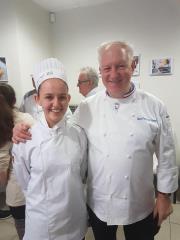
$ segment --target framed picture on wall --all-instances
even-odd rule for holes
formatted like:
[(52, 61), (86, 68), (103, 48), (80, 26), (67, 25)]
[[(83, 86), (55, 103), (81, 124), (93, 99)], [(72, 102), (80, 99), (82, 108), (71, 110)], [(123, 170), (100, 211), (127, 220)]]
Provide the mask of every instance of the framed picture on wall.
[(166, 57), (164, 58), (152, 59), (150, 65), (150, 75), (171, 75), (172, 73), (173, 62), (171, 57)]
[(4, 82), (8, 81), (7, 70), (6, 61), (5, 57), (0, 57), (0, 82)]
[(133, 76), (139, 76), (140, 74), (140, 55), (136, 55), (134, 56), (135, 68), (133, 74)]

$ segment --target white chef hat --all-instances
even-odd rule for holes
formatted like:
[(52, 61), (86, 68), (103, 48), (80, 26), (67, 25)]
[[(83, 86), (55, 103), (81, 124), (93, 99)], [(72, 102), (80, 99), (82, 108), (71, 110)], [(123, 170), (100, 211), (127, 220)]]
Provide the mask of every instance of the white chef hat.
[(57, 78), (63, 80), (67, 85), (67, 79), (64, 67), (63, 65), (58, 59), (54, 58), (49, 58), (45, 59), (35, 66), (34, 71), (34, 72), (33, 76), (36, 88), (37, 91), (39, 87), (42, 82), (48, 79), (53, 78)]

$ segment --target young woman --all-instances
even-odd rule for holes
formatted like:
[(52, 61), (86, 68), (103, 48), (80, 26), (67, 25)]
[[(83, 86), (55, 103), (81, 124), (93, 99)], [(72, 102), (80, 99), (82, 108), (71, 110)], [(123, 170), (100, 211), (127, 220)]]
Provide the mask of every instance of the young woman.
[(82, 240), (87, 230), (87, 216), (83, 181), (85, 177), (87, 168), (86, 155), (87, 157), (87, 142), (86, 137), (82, 129), (67, 122), (64, 116), (68, 107), (70, 96), (68, 93), (68, 87), (63, 65), (55, 58), (46, 59), (36, 66), (34, 76), (37, 93), (37, 101), (43, 110), (42, 116), (38, 121), (31, 129), (32, 139), (25, 143), (21, 143), (13, 146), (13, 154), (15, 159), (14, 164), (18, 180), (24, 191), (26, 196), (26, 222), (24, 240), (30, 240), (34, 239), (43, 240)]

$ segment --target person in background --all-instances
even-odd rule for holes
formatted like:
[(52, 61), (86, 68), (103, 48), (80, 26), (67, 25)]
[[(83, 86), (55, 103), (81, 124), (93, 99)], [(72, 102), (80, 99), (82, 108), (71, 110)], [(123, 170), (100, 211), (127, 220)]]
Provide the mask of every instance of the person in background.
[(3, 81), (7, 81), (8, 79), (7, 70), (5, 58), (1, 58), (0, 56), (0, 80)]
[(80, 69), (80, 73), (79, 74), (77, 86), (79, 87), (79, 91), (84, 97), (88, 97), (93, 95), (97, 93), (98, 91), (98, 87), (99, 79), (98, 74), (94, 68), (90, 67), (85, 67)]
[(83, 182), (87, 171), (87, 139), (82, 129), (68, 122), (65, 114), (67, 110), (70, 97), (68, 90), (67, 80), (64, 67), (60, 61), (54, 58), (48, 58), (36, 65), (34, 75), (37, 93), (37, 102), (42, 107), (43, 111), (36, 124), (31, 128), (32, 140), (13, 146), (14, 166), (16, 171), (16, 175), (23, 190), (26, 194), (26, 222), (24, 240), (30, 240), (34, 239), (41, 240), (49, 239), (58, 240), (83, 240), (87, 230), (87, 213)]
[(33, 89), (27, 92), (24, 96), (19, 109), (21, 112), (28, 113), (35, 119), (39, 118), (38, 117), (39, 112), (43, 111), (42, 110), (37, 104), (35, 98), (37, 94), (35, 87), (34, 78), (33, 80), (33, 75), (31, 75), (32, 85), (33, 85)]
[[(28, 113), (36, 120), (38, 120), (39, 116), (43, 110), (42, 110), (41, 106), (38, 105), (36, 101), (37, 92), (35, 86), (33, 75), (31, 75), (32, 82), (33, 88), (33, 90), (27, 92), (24, 96), (19, 109), (21, 112)], [(72, 114), (72, 113), (68, 106), (68, 108), (66, 114), (67, 119), (71, 118)]]
[[(126, 240), (153, 240), (160, 227), (162, 222), (172, 213), (172, 207), (169, 194), (175, 192), (178, 186), (178, 170), (176, 163), (175, 150), (171, 127), (170, 118), (162, 101), (150, 94), (141, 90), (136, 89), (131, 79), (135, 65), (133, 59), (133, 50), (128, 44), (124, 42), (115, 41), (102, 44), (99, 49), (99, 67), (105, 90), (81, 102), (74, 115), (76, 124), (83, 128), (86, 133), (88, 140), (88, 168), (87, 191), (87, 201), (91, 226), (96, 240), (115, 240), (118, 225), (123, 225)], [(153, 180), (153, 154), (156, 154), (158, 160), (157, 177), (157, 199), (155, 199)]]
[[(8, 179), (8, 173), (10, 158), (9, 150), (11, 145), (12, 129), (14, 125), (13, 118), (13, 113), (11, 109), (9, 107), (3, 95), (0, 92), (0, 191), (1, 205), (2, 203), (2, 199), (4, 199), (4, 206), (5, 204), (5, 197), (6, 187)], [(11, 216), (11, 214), (9, 210), (0, 210), (0, 219), (5, 219)]]
[(19, 112), (15, 106), (16, 100), (15, 91), (10, 85), (3, 83), (0, 84), (1, 107), (0, 108), (3, 112), (0, 114), (1, 122), (0, 132), (1, 132), (0, 138), (1, 142), (0, 151), (0, 164), (4, 164), (4, 186), (6, 186), (6, 204), (9, 206), (11, 214), (15, 221), (15, 226), (20, 240), (22, 240), (24, 234), (25, 218), (25, 199), (23, 194), (14, 174), (14, 170), (12, 166), (12, 158), (10, 154), (11, 149), (12, 145), (11, 139), (12, 135), (12, 130), (15, 123), (26, 121), (29, 125), (33, 124), (33, 118), (28, 114)]

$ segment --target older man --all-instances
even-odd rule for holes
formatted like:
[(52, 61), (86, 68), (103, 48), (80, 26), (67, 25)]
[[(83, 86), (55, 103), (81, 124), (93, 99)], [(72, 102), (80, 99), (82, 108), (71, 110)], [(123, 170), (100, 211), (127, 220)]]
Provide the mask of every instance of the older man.
[(84, 97), (88, 97), (93, 95), (97, 93), (98, 91), (98, 85), (99, 79), (98, 74), (94, 68), (90, 67), (85, 67), (80, 69), (80, 73), (79, 74), (77, 86), (79, 87), (79, 91)]
[[(75, 114), (75, 122), (84, 129), (88, 137), (89, 149), (88, 181), (87, 182), (88, 201), (90, 220), (96, 240), (116, 240), (117, 225), (124, 225), (124, 229), (126, 240), (153, 240), (155, 235), (163, 220), (167, 218), (172, 211), (169, 195), (177, 189), (178, 171), (175, 162), (175, 150), (169, 116), (164, 105), (159, 99), (152, 95), (141, 90), (136, 90), (131, 81), (131, 77), (134, 69), (133, 52), (132, 48), (124, 42), (108, 42), (99, 47), (99, 68), (102, 76), (102, 80), (106, 90), (84, 100), (79, 106)], [(156, 202), (154, 197), (153, 174), (153, 156), (154, 152), (158, 158), (157, 183), (158, 192)]]

